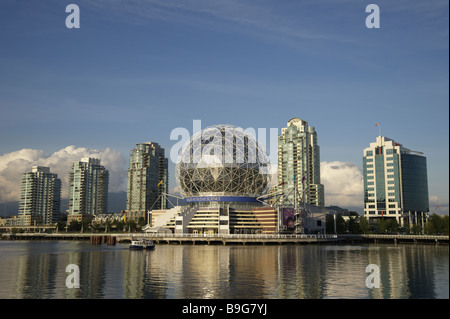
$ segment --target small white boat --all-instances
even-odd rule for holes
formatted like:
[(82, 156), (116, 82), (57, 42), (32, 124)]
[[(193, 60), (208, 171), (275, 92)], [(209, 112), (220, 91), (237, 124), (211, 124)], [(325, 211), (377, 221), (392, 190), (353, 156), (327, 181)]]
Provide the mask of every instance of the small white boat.
[(131, 243), (129, 247), (130, 249), (139, 250), (145, 249), (149, 250), (153, 250), (155, 247), (155, 245), (153, 241), (151, 241), (143, 239), (139, 239), (135, 240), (132, 240)]

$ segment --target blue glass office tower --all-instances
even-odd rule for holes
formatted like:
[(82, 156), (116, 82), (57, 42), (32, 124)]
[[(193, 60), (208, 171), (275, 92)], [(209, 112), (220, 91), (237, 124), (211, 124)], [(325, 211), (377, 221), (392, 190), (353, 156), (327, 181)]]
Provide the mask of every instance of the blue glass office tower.
[(422, 153), (405, 148), (400, 144), (386, 137), (379, 136), (375, 143), (370, 143), (370, 147), (364, 149), (363, 165), (364, 185), (364, 215), (370, 222), (380, 218), (395, 218), (401, 226), (419, 224), (423, 225), (428, 216), (429, 208), (426, 158)]

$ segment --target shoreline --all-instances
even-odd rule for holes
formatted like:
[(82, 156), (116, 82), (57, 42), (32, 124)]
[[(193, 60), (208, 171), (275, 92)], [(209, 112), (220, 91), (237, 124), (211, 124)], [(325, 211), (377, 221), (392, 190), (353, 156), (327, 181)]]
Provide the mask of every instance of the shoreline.
[(449, 241), (449, 236), (435, 235), (388, 235), (366, 234), (348, 234), (326, 235), (255, 235), (233, 234), (235, 235), (183, 234), (145, 233), (123, 233), (117, 234), (111, 233), (107, 234), (93, 233), (4, 233), (0, 235), (0, 240), (41, 240), (50, 241), (55, 240), (88, 241), (92, 244), (103, 244), (114, 245), (117, 243), (130, 243), (132, 238), (145, 238), (153, 241), (158, 244), (179, 244), (202, 245), (293, 245), (316, 244), (333, 244), (340, 245), (373, 243), (376, 244), (413, 244), (448, 245)]

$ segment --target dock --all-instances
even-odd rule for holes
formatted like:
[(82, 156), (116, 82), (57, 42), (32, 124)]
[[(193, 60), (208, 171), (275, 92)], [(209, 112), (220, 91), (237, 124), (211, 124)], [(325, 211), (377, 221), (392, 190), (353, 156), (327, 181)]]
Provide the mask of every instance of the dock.
[(127, 243), (131, 242), (132, 238), (141, 238), (152, 240), (158, 244), (169, 244), (210, 245), (276, 245), (299, 244), (340, 244), (385, 243), (392, 244), (411, 243), (416, 244), (420, 243), (433, 244), (448, 244), (449, 240), (449, 236), (434, 235), (396, 235), (362, 234), (327, 234), (329, 235), (317, 234), (286, 235), (280, 234), (267, 235), (263, 234), (183, 234), (161, 233), (131, 233), (109, 234), (75, 233), (20, 233), (14, 234), (2, 234), (0, 239), (7, 240), (69, 240), (88, 241), (94, 245), (104, 244), (111, 245), (116, 245), (116, 243)]
[(157, 234), (144, 234), (142, 238), (152, 240), (158, 244), (181, 244), (204, 245), (274, 245), (293, 244), (334, 243), (338, 241), (337, 235), (284, 235), (244, 234)]
[(376, 243), (374, 244), (383, 243), (392, 243), (396, 244), (407, 243), (411, 243), (416, 244), (420, 243), (427, 244), (449, 244), (449, 235), (418, 235), (396, 234), (339, 234), (338, 237), (341, 242), (346, 243)]
[(338, 241), (338, 235), (272, 235), (250, 234), (235, 234), (231, 235), (227, 234), (179, 234), (157, 233), (144, 233), (106, 234), (74, 233), (19, 233), (15, 234), (3, 234), (1, 239), (12, 240), (71, 240), (88, 241), (92, 244), (103, 244), (114, 245), (117, 243), (127, 243), (131, 242), (132, 238), (142, 238), (152, 240), (158, 244), (180, 244), (203, 245), (264, 245), (301, 244), (324, 243), (333, 243)]

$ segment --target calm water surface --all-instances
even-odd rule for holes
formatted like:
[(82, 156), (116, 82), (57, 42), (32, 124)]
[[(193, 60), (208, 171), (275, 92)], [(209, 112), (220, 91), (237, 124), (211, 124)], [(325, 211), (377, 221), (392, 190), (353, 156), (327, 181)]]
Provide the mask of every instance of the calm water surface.
[[(86, 242), (66, 241), (0, 241), (0, 298), (163, 298), (167, 299), (202, 298), (272, 298), (276, 299), (329, 298), (385, 298), (449, 298), (449, 247), (441, 245), (369, 245), (355, 246), (323, 245), (281, 246), (215, 246), (157, 245), (155, 251), (130, 251), (125, 243), (114, 246), (92, 245)], [(370, 264), (378, 265), (380, 272), (380, 288), (366, 288), (366, 266)], [(80, 270), (80, 288), (66, 288), (67, 264), (77, 264)]]

